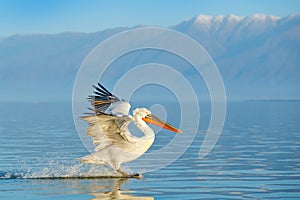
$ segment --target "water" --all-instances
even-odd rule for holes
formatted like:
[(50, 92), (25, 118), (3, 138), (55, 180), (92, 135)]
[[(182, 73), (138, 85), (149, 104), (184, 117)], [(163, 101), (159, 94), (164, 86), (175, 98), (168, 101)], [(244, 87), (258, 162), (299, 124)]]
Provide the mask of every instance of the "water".
[[(200, 131), (195, 140), (184, 155), (171, 165), (160, 170), (144, 174), (142, 179), (122, 179), (118, 178), (110, 179), (96, 178), (102, 175), (115, 175), (108, 167), (91, 166), (81, 164), (73, 159), (88, 154), (75, 131), (71, 110), (71, 105), (67, 103), (39, 103), (35, 104), (27, 103), (1, 103), (0, 108), (0, 199), (154, 199), (242, 199), (272, 199), (276, 198), (289, 199), (300, 199), (300, 188), (300, 102), (245, 102), (229, 103), (225, 127), (217, 144), (211, 153), (204, 159), (200, 160), (198, 156), (200, 145), (203, 139), (203, 131)], [(170, 134), (159, 134), (153, 148), (158, 148), (168, 142)], [(203, 122), (209, 120), (209, 113), (201, 114)], [(64, 177), (69, 179), (57, 179), (57, 177)], [(81, 179), (73, 177), (90, 177)], [(200, 111), (206, 112), (204, 108)]]

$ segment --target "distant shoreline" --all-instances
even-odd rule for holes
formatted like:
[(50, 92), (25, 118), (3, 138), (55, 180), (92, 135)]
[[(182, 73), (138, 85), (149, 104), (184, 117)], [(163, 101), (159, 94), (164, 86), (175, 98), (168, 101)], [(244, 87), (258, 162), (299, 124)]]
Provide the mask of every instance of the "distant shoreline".
[(300, 99), (251, 99), (247, 100), (245, 100), (243, 101), (250, 102), (300, 102)]

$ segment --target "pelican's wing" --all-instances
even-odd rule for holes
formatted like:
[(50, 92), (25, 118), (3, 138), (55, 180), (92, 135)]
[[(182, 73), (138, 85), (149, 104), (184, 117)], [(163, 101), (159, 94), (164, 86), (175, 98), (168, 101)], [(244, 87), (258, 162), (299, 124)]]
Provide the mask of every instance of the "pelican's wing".
[(116, 145), (120, 147), (126, 144), (136, 141), (136, 137), (132, 136), (127, 128), (133, 117), (127, 116), (115, 116), (111, 114), (97, 113), (98, 114), (82, 117), (82, 119), (86, 120), (90, 125), (87, 130), (87, 135), (92, 137), (93, 142), (96, 146), (95, 150), (98, 151), (110, 145)]
[(94, 95), (89, 95), (88, 99), (91, 103), (93, 107), (93, 109), (91, 109), (97, 113), (102, 113), (115, 114), (113, 115), (119, 114), (124, 115), (128, 115), (129, 110), (130, 108), (130, 104), (124, 100), (119, 98), (111, 93), (103, 86), (99, 83), (98, 82), (98, 86), (92, 86), (95, 88)]

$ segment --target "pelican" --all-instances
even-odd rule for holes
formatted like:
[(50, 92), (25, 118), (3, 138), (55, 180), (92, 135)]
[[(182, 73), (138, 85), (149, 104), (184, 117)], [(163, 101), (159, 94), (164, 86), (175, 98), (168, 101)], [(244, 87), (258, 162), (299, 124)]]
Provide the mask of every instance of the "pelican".
[[(131, 106), (127, 101), (119, 98), (108, 91), (105, 87), (98, 83), (98, 86), (93, 85), (95, 90), (93, 95), (88, 96), (88, 99), (93, 107), (89, 109), (94, 112), (82, 117), (89, 125), (87, 129), (87, 135), (91, 137), (95, 146), (95, 152), (78, 159), (83, 163), (102, 164), (107, 165), (113, 168), (124, 177), (140, 176), (137, 174), (129, 174), (121, 170), (121, 164), (124, 163), (129, 162), (138, 158), (142, 155), (150, 148), (154, 141), (155, 137), (154, 131), (149, 127), (147, 123), (156, 125), (171, 131), (178, 133), (183, 133), (173, 126), (155, 116), (146, 108), (138, 108), (133, 111), (133, 116), (128, 114)], [(141, 137), (136, 137), (131, 134), (127, 126), (132, 122), (145, 134)]]

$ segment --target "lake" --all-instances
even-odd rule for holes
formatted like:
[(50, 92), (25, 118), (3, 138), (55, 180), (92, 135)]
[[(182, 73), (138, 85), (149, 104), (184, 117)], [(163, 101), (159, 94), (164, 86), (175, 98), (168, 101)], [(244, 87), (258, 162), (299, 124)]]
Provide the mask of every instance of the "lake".
[[(228, 103), (226, 122), (222, 133), (214, 149), (203, 159), (199, 159), (199, 149), (205, 133), (201, 127), (193, 143), (181, 157), (170, 165), (158, 170), (143, 174), (143, 179), (99, 178), (95, 176), (114, 173), (108, 167), (84, 165), (74, 159), (87, 154), (87, 150), (82, 143), (75, 129), (70, 103), (0, 103), (0, 199), (203, 199), (272, 199), (276, 198), (289, 199), (300, 199), (300, 101), (246, 101)], [(171, 134), (164, 132), (157, 134), (157, 139), (151, 149), (159, 148), (170, 141)], [(205, 125), (209, 119), (209, 109), (201, 109), (201, 119)], [(183, 129), (182, 137), (189, 132)], [(58, 179), (58, 177), (66, 177), (69, 179)], [(86, 176), (90, 178), (75, 178)]]

